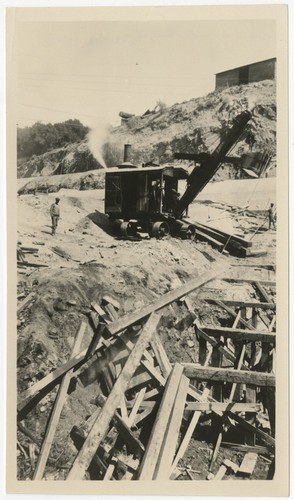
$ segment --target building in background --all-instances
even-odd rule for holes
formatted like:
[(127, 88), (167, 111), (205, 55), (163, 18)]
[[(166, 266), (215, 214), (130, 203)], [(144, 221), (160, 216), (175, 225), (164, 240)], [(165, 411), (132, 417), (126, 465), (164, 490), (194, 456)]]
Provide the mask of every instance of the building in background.
[(218, 73), (216, 73), (216, 83), (215, 88), (217, 89), (222, 88), (228, 86), (238, 85), (265, 80), (271, 79), (275, 79), (276, 69), (276, 58), (269, 59), (239, 67), (229, 70)]

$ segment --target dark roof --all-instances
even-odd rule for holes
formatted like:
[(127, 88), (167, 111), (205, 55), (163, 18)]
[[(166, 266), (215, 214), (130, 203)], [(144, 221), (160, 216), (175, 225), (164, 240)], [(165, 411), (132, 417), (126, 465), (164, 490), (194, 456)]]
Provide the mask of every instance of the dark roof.
[(170, 165), (162, 165), (164, 166), (152, 167), (148, 167), (126, 168), (112, 168), (107, 170), (106, 174), (119, 173), (124, 173), (126, 172), (135, 174), (145, 172), (143, 173), (150, 172), (164, 172), (165, 174), (173, 176), (179, 179), (186, 179), (189, 175), (188, 171), (184, 168)]
[(241, 66), (232, 68), (215, 73), (215, 75), (217, 75), (228, 72), (234, 70), (243, 68), (249, 66), (251, 66), (267, 62), (272, 61), (276, 61), (276, 57), (268, 59), (265, 60), (259, 61), (253, 63), (249, 63)]

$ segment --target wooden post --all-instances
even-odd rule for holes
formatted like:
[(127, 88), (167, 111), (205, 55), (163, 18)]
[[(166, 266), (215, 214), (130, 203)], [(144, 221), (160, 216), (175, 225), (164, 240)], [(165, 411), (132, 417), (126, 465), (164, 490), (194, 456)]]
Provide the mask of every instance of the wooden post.
[(168, 480), (171, 472), (171, 468), (176, 449), (178, 437), (183, 416), (189, 384), (189, 379), (182, 375), (176, 396), (170, 420), (167, 431), (166, 431), (164, 440), (157, 463), (153, 478), (160, 480)]
[[(255, 387), (247, 383), (246, 388), (246, 402), (251, 403), (256, 403), (256, 387)], [(246, 445), (254, 446), (256, 441), (256, 434), (249, 432), (245, 432), (244, 440)], [(245, 417), (247, 421), (253, 425), (255, 425), (256, 421), (256, 413), (252, 412), (246, 412)], [(255, 308), (252, 308), (252, 324), (255, 329), (257, 326), (257, 312)], [(253, 342), (251, 345), (251, 358), (256, 352), (255, 343)]]
[[(170, 473), (172, 476), (172, 474), (175, 470), (179, 461), (184, 455), (194, 431), (202, 412), (200, 411), (195, 411), (193, 414), (192, 418), (186, 432), (184, 437), (173, 461)], [(202, 402), (206, 400), (209, 394), (210, 390), (210, 388), (205, 388), (202, 394), (201, 398)]]
[(154, 423), (144, 457), (140, 467), (139, 478), (141, 480), (151, 480), (153, 479), (162, 443), (166, 429), (174, 403), (175, 398), (179, 385), (183, 370), (182, 366), (176, 363), (168, 379), (158, 412)]
[[(40, 451), (33, 477), (34, 480), (41, 480), (43, 475), (50, 452), (56, 430), (66, 397), (73, 371), (73, 370), (67, 372), (60, 385), (59, 389), (47, 427)], [(82, 321), (76, 336), (75, 341), (71, 353), (71, 358), (75, 356), (79, 352), (84, 335), (87, 327), (86, 323)]]
[(155, 313), (150, 316), (150, 317), (143, 328), (141, 333), (125, 364), (119, 377), (116, 381), (111, 392), (106, 401), (97, 419), (94, 423), (85, 441), (74, 462), (73, 466), (68, 475), (67, 480), (79, 480), (83, 479), (86, 470), (87, 470), (96, 450), (105, 436), (116, 409), (119, 405), (122, 397), (127, 388), (131, 378), (135, 371), (145, 350), (153, 335), (158, 325), (161, 316)]

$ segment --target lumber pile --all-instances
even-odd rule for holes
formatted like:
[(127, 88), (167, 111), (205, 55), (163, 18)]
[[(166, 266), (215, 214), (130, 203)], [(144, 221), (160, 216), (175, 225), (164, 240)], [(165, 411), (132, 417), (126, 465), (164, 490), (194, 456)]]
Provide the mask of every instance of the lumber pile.
[(207, 242), (213, 247), (223, 253), (227, 252), (234, 256), (241, 257), (256, 256), (263, 255), (267, 252), (263, 251), (258, 251), (258, 253), (252, 249), (252, 241), (249, 240), (228, 232), (197, 222), (192, 222), (196, 229), (196, 240)]
[(34, 247), (28, 247), (24, 246), (19, 242), (17, 245), (17, 266), (18, 268), (31, 267), (38, 267), (36, 268), (44, 267), (48, 267), (48, 265), (32, 262), (27, 261), (26, 258), (28, 254), (33, 256), (38, 257), (38, 255), (39, 249)]
[[(182, 467), (181, 462), (202, 420), (211, 419), (211, 425), (219, 429), (208, 472), (215, 473), (209, 478), (222, 479), (231, 469), (239, 478), (251, 476), (260, 453), (272, 461), (275, 447), (274, 430), (275, 420), (272, 394), (275, 384), (272, 361), (275, 344), (274, 322), (268, 333), (258, 331), (255, 314), (250, 322), (245, 317), (243, 303), (240, 310), (224, 305), (232, 314), (232, 327), (213, 329), (194, 321), (195, 340), (198, 344), (198, 363), (171, 363), (158, 332), (163, 308), (182, 297), (189, 311), (192, 307), (187, 294), (215, 276), (215, 272), (193, 280), (161, 297), (142, 310), (120, 317), (120, 302), (107, 294), (99, 303), (93, 301), (90, 322), (94, 335), (88, 347), (81, 351), (81, 342), (87, 325), (83, 321), (78, 329), (70, 360), (28, 389), (18, 402), (18, 421), (23, 420), (38, 401), (58, 384), (59, 388), (37, 458), (33, 479), (42, 479), (61, 412), (66, 399), (70, 380), (74, 375), (84, 387), (93, 382), (97, 381), (96, 411), (86, 420), (77, 422), (71, 432), (70, 438), (76, 447), (77, 452), (66, 478), (70, 480), (96, 479), (103, 480), (162, 480), (175, 479), (184, 473), (192, 480), (200, 471), (192, 471), (190, 466)], [(244, 451), (242, 460), (237, 464), (224, 460), (219, 471), (218, 456), (221, 447), (235, 449)], [(238, 429), (243, 442), (234, 442), (225, 438), (230, 427)], [(258, 422), (259, 414), (268, 419), (270, 432), (266, 432)], [(257, 357), (257, 342), (262, 344)]]

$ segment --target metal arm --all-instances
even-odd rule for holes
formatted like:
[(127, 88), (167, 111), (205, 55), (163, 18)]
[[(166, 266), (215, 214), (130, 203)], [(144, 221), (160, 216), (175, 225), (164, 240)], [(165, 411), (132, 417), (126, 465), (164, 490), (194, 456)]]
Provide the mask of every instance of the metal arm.
[(251, 117), (251, 113), (248, 111), (244, 111), (235, 118), (233, 126), (227, 133), (225, 137), (211, 154), (203, 153), (199, 156), (199, 160), (200, 166), (196, 166), (191, 173), (187, 180), (188, 184), (187, 189), (179, 200), (176, 211), (176, 217), (179, 218), (190, 204), (211, 179), (225, 160), (226, 155), (237, 141), (242, 133), (247, 123)]

